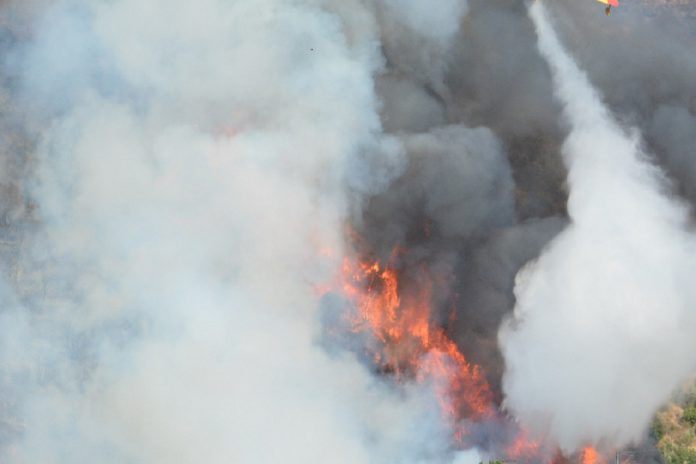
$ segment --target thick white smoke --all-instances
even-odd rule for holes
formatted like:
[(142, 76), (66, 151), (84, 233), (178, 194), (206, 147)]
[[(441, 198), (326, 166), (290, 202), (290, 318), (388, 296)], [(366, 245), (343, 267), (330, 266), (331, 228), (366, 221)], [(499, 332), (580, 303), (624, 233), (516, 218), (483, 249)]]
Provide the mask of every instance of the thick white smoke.
[[(381, 189), (390, 170), (398, 171), (399, 149), (382, 141), (373, 77), (381, 63), (373, 13), (361, 2), (298, 2), (278, 0), (122, 0), (53, 2), (32, 20), (32, 40), (13, 54), (27, 107), (43, 125), (32, 158), (36, 174), (28, 189), (36, 204), (37, 231), (26, 243), (22, 273), (37, 270), (40, 290), (28, 301), (16, 298), (8, 286), (0, 329), (2, 386), (14, 395), (2, 413), (3, 423), (16, 424), (16, 433), (3, 446), (3, 463), (121, 463), (406, 462), (450, 458), (450, 435), (429, 386), (388, 387), (350, 356), (330, 358), (315, 344), (319, 296), (313, 287), (332, 278), (340, 261), (349, 190)], [(365, 167), (369, 152), (382, 157)]]
[(469, 9), (467, 0), (441, 0), (435, 8), (429, 0), (386, 0), (385, 3), (393, 18), (397, 21), (411, 28), (422, 36), (436, 41), (443, 45), (447, 44), (459, 30), (460, 22)]
[(538, 260), (530, 264), (517, 275), (515, 316), (501, 328), (500, 341), (507, 367), (503, 381), (507, 408), (534, 432), (552, 439), (568, 452), (585, 445), (621, 446), (640, 439), (656, 409), (669, 397), (671, 392), (695, 369), (696, 297), (692, 280), (696, 267), (694, 240), (687, 230), (689, 210), (670, 195), (669, 186), (642, 149), (639, 134), (619, 127), (586, 77), (562, 46), (540, 1), (529, 10), (537, 31), (540, 53), (547, 59), (570, 132), (563, 147), (568, 173), (570, 226), (552, 242)]

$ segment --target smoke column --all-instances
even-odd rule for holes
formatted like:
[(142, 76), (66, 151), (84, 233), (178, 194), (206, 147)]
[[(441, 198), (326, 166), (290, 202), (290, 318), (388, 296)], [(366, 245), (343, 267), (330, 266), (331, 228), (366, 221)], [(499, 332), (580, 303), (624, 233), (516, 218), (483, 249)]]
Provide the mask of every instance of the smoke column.
[[(621, 130), (574, 69), (554, 99), (552, 77), (522, 0), (0, 0), (0, 462), (13, 464), (58, 463), (444, 463), (473, 464), (503, 457), (518, 428), (496, 410), (493, 421), (471, 425), (469, 441), (456, 443), (432, 385), (398, 378), (361, 356), (369, 342), (351, 332), (342, 337), (330, 330), (346, 313), (341, 292), (324, 293), (341, 273), (343, 257), (390, 260), (397, 248), (407, 250), (392, 261), (406, 297), (426, 267), (433, 285), (432, 320), (487, 377), (497, 409), (506, 352), (508, 407), (532, 428), (573, 449), (580, 442), (632, 440), (651, 412), (689, 367), (689, 312), (690, 241), (684, 229), (688, 211), (666, 197), (670, 190), (644, 156), (635, 133)], [(696, 169), (691, 154), (696, 129), (693, 49), (667, 21), (650, 23), (626, 7), (608, 29), (596, 18), (595, 1), (559, 0), (552, 3), (564, 41), (604, 95), (614, 115), (637, 123), (660, 162), (693, 204)], [(498, 343), (499, 326), (516, 305), (513, 290), (518, 271), (566, 227), (566, 167), (557, 153), (569, 129), (565, 150), (570, 173), (572, 225), (533, 267), (519, 275), (517, 319), (507, 324)], [(626, 57), (626, 65), (612, 69), (617, 57)]]
[(694, 369), (696, 314), (694, 310), (694, 241), (687, 228), (690, 210), (671, 196), (671, 187), (643, 149), (638, 131), (623, 129), (612, 116), (591, 83), (562, 46), (540, 1), (529, 9), (537, 32), (539, 49), (551, 69), (557, 97), (570, 132), (561, 149), (568, 169), (568, 227), (548, 245), (540, 257), (526, 266), (517, 276), (514, 316), (501, 327), (499, 339), (507, 367), (503, 380), (506, 407), (529, 429), (571, 452), (585, 445), (608, 447), (622, 446), (640, 440), (654, 412)]
[[(381, 187), (398, 168), (400, 152), (384, 148), (372, 77), (381, 67), (374, 13), (360, 2), (122, 0), (116, 1), (12, 2), (3, 8), (3, 20), (21, 29), (6, 48), (7, 96), (22, 111), (13, 122), (28, 121), (23, 155), (28, 168), (16, 177), (26, 208), (11, 230), (20, 236), (9, 278), (0, 288), (3, 304), (0, 313), (1, 461), (8, 463), (331, 463), (451, 461), (450, 432), (441, 420), (432, 387), (411, 385), (402, 388), (381, 382), (352, 356), (330, 356), (317, 344), (319, 295), (315, 288), (335, 276), (343, 253), (343, 233), (350, 198)], [(461, 14), (460, 2), (449, 2)]]

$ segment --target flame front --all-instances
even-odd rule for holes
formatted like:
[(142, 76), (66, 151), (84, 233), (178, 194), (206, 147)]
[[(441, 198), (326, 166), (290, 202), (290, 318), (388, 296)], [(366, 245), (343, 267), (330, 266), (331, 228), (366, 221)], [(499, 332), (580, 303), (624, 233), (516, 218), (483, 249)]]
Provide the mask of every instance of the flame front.
[(581, 454), (582, 464), (605, 464), (605, 462), (600, 455), (597, 450), (591, 447), (587, 447), (583, 449)]
[(398, 378), (411, 377), (420, 382), (432, 382), (444, 416), (454, 424), (463, 417), (480, 418), (492, 415), (492, 394), (480, 367), (470, 364), (442, 328), (433, 323), (432, 298), (433, 282), (425, 266), (421, 267), (419, 279), (407, 293), (401, 290), (397, 271), (389, 266), (384, 266), (377, 262), (364, 262), (345, 258), (342, 269), (342, 289), (356, 309), (355, 313), (348, 315), (350, 327), (355, 332), (368, 332), (379, 341), (377, 349), (370, 353), (376, 365), (383, 371), (392, 373)]
[(512, 445), (507, 448), (506, 452), (507, 456), (515, 462), (524, 462), (533, 461), (540, 455), (540, 443), (531, 440), (526, 432), (520, 431)]
[[(451, 426), (454, 445), (462, 447), (476, 446), (467, 439), (474, 423), (488, 421), (506, 424), (511, 434), (505, 443), (491, 451), (516, 462), (525, 463), (552, 462), (542, 456), (548, 454), (540, 442), (532, 440), (525, 431), (501, 413), (494, 402), (490, 387), (481, 368), (469, 362), (438, 321), (434, 309), (434, 293), (441, 291), (441, 280), (433, 278), (427, 265), (410, 266), (407, 274), (391, 264), (383, 264), (378, 261), (344, 257), (339, 280), (329, 287), (343, 295), (349, 303), (349, 310), (342, 313), (343, 329), (356, 334), (367, 334), (372, 340), (362, 348), (379, 372), (391, 376), (400, 382), (413, 381), (431, 385), (437, 398), (443, 420)], [(392, 257), (404, 257), (405, 252), (397, 248)], [(328, 292), (328, 288), (321, 288), (320, 293)]]

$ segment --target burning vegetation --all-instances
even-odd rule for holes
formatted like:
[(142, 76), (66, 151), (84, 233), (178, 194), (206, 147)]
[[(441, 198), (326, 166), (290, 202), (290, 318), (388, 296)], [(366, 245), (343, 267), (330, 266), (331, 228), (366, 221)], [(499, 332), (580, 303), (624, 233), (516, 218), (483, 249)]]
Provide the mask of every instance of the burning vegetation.
[[(559, 464), (573, 463), (584, 464), (603, 464), (607, 462), (595, 448), (587, 447), (575, 456), (565, 457), (557, 450), (549, 450), (516, 425), (501, 409), (496, 402), (482, 367), (470, 362), (447, 333), (447, 325), (456, 316), (457, 307), (450, 307), (446, 318), (440, 317), (433, 292), (450, 293), (446, 287), (450, 279), (434, 277), (426, 263), (413, 264), (408, 258), (409, 250), (397, 245), (385, 263), (373, 259), (356, 257), (343, 257), (340, 275), (332, 284), (320, 290), (325, 295), (339, 295), (347, 301), (340, 316), (341, 322), (326, 329), (327, 337), (344, 337), (351, 334), (366, 342), (355, 350), (386, 381), (393, 381), (398, 385), (414, 382), (431, 386), (438, 402), (443, 422), (449, 424), (453, 448), (465, 449), (479, 444), (473, 434), (482, 424), (496, 424), (495, 428), (507, 430), (504, 436), (491, 445), (490, 453), (505, 462)], [(407, 270), (399, 267), (399, 263), (409, 263), (414, 268)]]
[[(488, 417), (492, 414), (491, 406), (492, 396), (484, 375), (479, 366), (471, 365), (443, 329), (437, 325), (432, 305), (434, 283), (426, 265), (419, 266), (412, 280), (412, 288), (405, 289), (397, 270), (388, 263), (353, 260), (345, 258), (342, 268), (342, 290), (355, 308), (355, 312), (348, 315), (350, 330), (357, 333), (367, 333), (378, 341), (376, 349), (370, 354), (374, 363), (381, 371), (391, 374), (397, 379), (415, 379), (419, 382), (432, 382), (436, 389), (444, 417), (455, 424), (465, 417), (480, 419)], [(395, 250), (394, 255), (407, 252)]]
[[(661, 410), (648, 436), (650, 419), (696, 367), (695, 213), (696, 197), (696, 72), (693, 0), (628, 0), (607, 19), (595, 0), (107, 0), (0, 0), (0, 300), (0, 462), (10, 464), (95, 462), (120, 463), (459, 464), (662, 464), (696, 464), (696, 400)], [(667, 21), (674, 10), (684, 18)]]

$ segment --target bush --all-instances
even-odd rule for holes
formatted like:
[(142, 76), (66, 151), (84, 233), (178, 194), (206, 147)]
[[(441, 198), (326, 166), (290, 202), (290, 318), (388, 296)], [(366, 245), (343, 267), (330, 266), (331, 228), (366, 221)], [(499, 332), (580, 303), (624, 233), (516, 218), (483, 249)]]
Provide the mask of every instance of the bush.
[(679, 447), (675, 447), (666, 451), (664, 454), (665, 459), (668, 464), (696, 464), (696, 452), (688, 448)]
[(659, 442), (664, 436), (665, 432), (665, 426), (663, 422), (659, 418), (655, 418), (651, 426), (650, 435), (654, 440)]
[(684, 411), (682, 416), (682, 420), (692, 426), (696, 426), (696, 406), (688, 406)]

